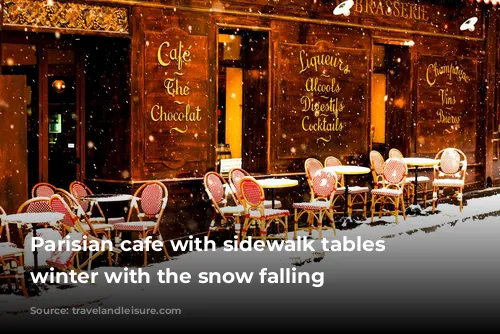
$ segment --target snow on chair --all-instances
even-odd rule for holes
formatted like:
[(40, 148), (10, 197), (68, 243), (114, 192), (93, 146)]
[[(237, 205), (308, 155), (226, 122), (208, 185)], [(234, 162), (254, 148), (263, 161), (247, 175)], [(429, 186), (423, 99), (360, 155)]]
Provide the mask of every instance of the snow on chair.
[[(23, 256), (24, 250), (21, 248), (19, 248), (14, 244), (7, 242), (2, 242), (0, 245), (0, 279), (7, 279), (7, 283), (10, 290), (12, 290), (11, 279), (15, 279), (15, 284), (17, 288), (20, 285), (24, 297), (28, 297), (25, 281), (24, 271)], [(0, 208), (0, 214), (4, 210)]]
[[(51, 209), (49, 205), (49, 197), (35, 197), (26, 201), (18, 208), (17, 213), (42, 213), (51, 212)], [(19, 237), (21, 241), (21, 247), (24, 243), (24, 237), (23, 228), (27, 230), (32, 229), (32, 224), (19, 222), (18, 221), (17, 226)], [(44, 226), (52, 225), (48, 221)], [(56, 225), (52, 227), (57, 227)], [(9, 233), (9, 231), (6, 232)]]
[[(204, 184), (205, 190), (211, 201), (215, 211), (208, 231), (207, 238), (209, 238), (211, 231), (216, 231), (234, 229), (239, 241), (240, 231), (241, 226), (240, 223), (240, 217), (244, 211), (243, 206), (235, 199), (234, 194), (229, 187), (229, 185), (219, 173), (213, 172), (207, 172), (204, 177)], [(216, 217), (218, 214), (221, 218), (221, 222), (220, 226), (216, 226)], [(230, 206), (228, 204), (228, 199), (229, 195), (236, 205)]]
[[(71, 194), (78, 202), (86, 216), (91, 223), (101, 223), (101, 224), (105, 222), (105, 216), (103, 211), (97, 202), (82, 200), (82, 198), (88, 196), (93, 195), (93, 193), (88, 186), (83, 183), (78, 181), (75, 181), (70, 184), (69, 191)], [(125, 222), (125, 217), (108, 217), (108, 223), (112, 224)], [(99, 214), (99, 217), (93, 215), (94, 208), (96, 208)]]
[[(236, 196), (236, 199), (240, 205), (241, 204), (241, 200), (240, 183), (242, 178), (250, 175), (248, 172), (241, 168), (234, 168), (229, 171), (228, 176), (229, 184), (233, 192)], [(272, 208), (273, 206), (272, 200), (264, 200), (264, 204), (266, 208)], [(282, 204), (279, 200), (274, 199), (274, 208), (281, 208)]]
[[(372, 190), (371, 222), (373, 222), (374, 214), (378, 213), (380, 218), (384, 214), (395, 215), (396, 224), (398, 224), (399, 209), (401, 205), (401, 211), (405, 220), (406, 220), (404, 201), (403, 190), (408, 172), (407, 166), (402, 159), (390, 158), (384, 164), (382, 175), (382, 186)], [(394, 206), (394, 211), (384, 211), (384, 206), (386, 202)], [(380, 202), (379, 211), (375, 213), (375, 205)]]
[(45, 183), (41, 182), (43, 183), (38, 183), (34, 186), (33, 186), (31, 194), (32, 194), (32, 197), (49, 197), (56, 193), (56, 187), (48, 183)]
[(440, 161), (439, 165), (434, 166), (434, 180), (432, 184), (433, 188), (433, 199), (432, 212), (434, 213), (440, 198), (443, 198), (444, 189), (449, 188), (456, 190), (454, 196), (459, 202), (460, 212), (462, 212), (463, 204), (463, 189), (465, 185), (465, 181), (467, 166), (467, 157), (463, 152), (455, 148), (447, 148), (442, 150), (436, 155), (435, 159)]
[[(325, 215), (330, 220), (332, 230), (336, 236), (336, 231), (334, 219), (334, 198), (338, 180), (336, 174), (323, 171), (320, 171), (315, 173), (312, 179), (312, 196), (310, 202), (293, 203), (295, 221), (294, 219), (294, 239), (297, 239), (297, 230), (309, 230), (309, 235), (312, 235), (312, 233), (314, 222), (318, 222), (316, 229), (320, 240), (322, 236), (323, 225), (322, 222)], [(307, 214), (307, 227), (299, 228), (298, 223), (300, 216)]]
[(311, 197), (313, 196), (312, 191), (312, 180), (313, 176), (323, 168), (323, 164), (318, 160), (314, 158), (309, 158), (305, 160), (304, 166), (306, 178), (307, 181), (311, 192)]
[(106, 224), (104, 221), (100, 223), (95, 221), (93, 223), (86, 214), (84, 210), (80, 205), (79, 201), (71, 194), (65, 190), (60, 188), (56, 188), (56, 193), (62, 197), (68, 205), (69, 207), (73, 209), (73, 213), (79, 218), (81, 225), (84, 231), (89, 232), (95, 237), (99, 237), (101, 235), (106, 239), (111, 240), (111, 232), (113, 229), (113, 224)]
[[(73, 211), (58, 193), (50, 197), (49, 204), (53, 212), (58, 212), (64, 215), (63, 219), (61, 221), (64, 228), (68, 234), (76, 233), (75, 232), (86, 236), (87, 240), (93, 240), (103, 242), (104, 240), (95, 237), (92, 232), (90, 234), (89, 231), (92, 231), (92, 225), (89, 227), (84, 226), (80, 219)], [(111, 267), (112, 263), (112, 258), (110, 253), (115, 252), (117, 257), (120, 252), (118, 249), (113, 247), (113, 248), (108, 250), (108, 263)], [(89, 261), (85, 261), (83, 264), (78, 266), (78, 268), (82, 268), (88, 263), (90, 268), (91, 261), (104, 252), (99, 252), (94, 256), (90, 256)]]
[[(249, 175), (241, 179), (240, 186), (240, 190), (242, 197), (243, 204), (245, 212), (245, 219), (241, 234), (241, 239), (245, 239), (248, 230), (254, 223), (258, 227), (260, 234), (260, 238), (265, 241), (267, 238), (272, 239), (288, 239), (288, 221), (289, 211), (287, 210), (265, 208), (264, 201), (264, 193), (263, 189), (255, 179)], [(269, 226), (274, 223), (276, 227), (276, 236), (272, 237), (267, 237)], [(279, 229), (282, 225), (284, 236), (279, 236), (280, 232)]]
[[(150, 233), (163, 243), (163, 249), (167, 259), (170, 259), (160, 231), (160, 224), (167, 205), (168, 197), (168, 191), (165, 185), (158, 181), (148, 181), (137, 189), (131, 202), (129, 211), (127, 221), (123, 223), (117, 223), (113, 225), (116, 232), (115, 239), (116, 244), (121, 243), (122, 231), (133, 232), (138, 232), (141, 239), (144, 243)], [(147, 247), (144, 247), (144, 266), (147, 266)], [(131, 221), (133, 212), (137, 214), (138, 221)], [(142, 220), (145, 218), (151, 220)]]
[[(355, 211), (362, 212), (364, 219), (366, 219), (367, 201), (367, 196), (370, 191), (368, 187), (354, 186), (349, 185), (348, 204), (348, 215), (352, 217), (352, 212)], [(336, 197), (342, 197), (345, 201), (345, 193), (344, 180), (343, 175), (338, 175), (338, 184), (336, 192)], [(325, 167), (343, 166), (341, 162), (337, 157), (330, 156), (325, 159)], [(353, 210), (353, 206), (357, 204), (362, 204), (364, 208)], [(335, 211), (339, 214), (345, 214), (341, 211)], [(336, 201), (334, 199), (334, 204)]]

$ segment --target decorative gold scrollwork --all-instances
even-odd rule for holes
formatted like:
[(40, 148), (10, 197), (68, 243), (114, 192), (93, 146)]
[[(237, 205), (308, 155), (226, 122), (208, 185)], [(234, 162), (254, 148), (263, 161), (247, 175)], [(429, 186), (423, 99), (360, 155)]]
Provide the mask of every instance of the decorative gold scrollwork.
[(35, 0), (18, 0), (16, 1), (5, 1), (3, 8), (3, 24), (6, 26), (22, 26), (42, 28), (74, 29), (129, 34), (129, 17), (127, 8), (85, 4), (81, 3), (61, 2), (57, 2), (47, 3), (47, 1)]

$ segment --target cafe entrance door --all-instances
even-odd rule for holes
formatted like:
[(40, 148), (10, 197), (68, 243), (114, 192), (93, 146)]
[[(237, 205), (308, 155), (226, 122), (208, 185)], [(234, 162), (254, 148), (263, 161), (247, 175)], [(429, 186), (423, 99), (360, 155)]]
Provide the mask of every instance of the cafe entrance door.
[(27, 124), (25, 132), (16, 134), (26, 138), (27, 144), (27, 165), (24, 171), (27, 175), (27, 185), (28, 193), (37, 182), (47, 182), (67, 190), (70, 183), (81, 178), (80, 154), (81, 136), (80, 116), (81, 102), (79, 95), (82, 90), (83, 81), (80, 74), (77, 53), (72, 40), (58, 40), (52, 36), (41, 34), (17, 34), (4, 32), (1, 38), (1, 75), (18, 76), (24, 78), (26, 85), (26, 92), (22, 99), (27, 112), (19, 114)]
[(372, 49), (373, 59), (371, 106), (371, 135), (372, 149), (379, 151), (385, 158), (391, 148), (395, 148), (399, 150), (406, 156), (411, 154), (410, 150), (411, 144), (411, 128), (409, 124), (412, 106), (411, 105), (411, 54), (408, 46), (402, 46), (403, 42), (384, 41), (384, 44), (374, 44)]

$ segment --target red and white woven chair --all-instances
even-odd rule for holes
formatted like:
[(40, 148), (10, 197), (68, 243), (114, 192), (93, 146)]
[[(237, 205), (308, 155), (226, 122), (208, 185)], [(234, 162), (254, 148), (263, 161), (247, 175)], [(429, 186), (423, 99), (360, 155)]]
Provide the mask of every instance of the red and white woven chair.
[[(85, 228), (80, 219), (65, 201), (58, 193), (50, 197), (49, 204), (52, 211), (60, 213), (64, 215), (63, 219), (61, 221), (68, 234), (72, 234), (76, 233), (86, 236), (87, 240), (95, 240), (100, 242), (104, 241), (96, 237), (90, 233), (88, 228)], [(98, 251), (82, 263), (71, 267), (79, 270), (83, 268), (87, 265), (90, 267), (92, 260), (103, 253), (105, 251)], [(116, 253), (116, 257), (120, 253), (119, 249), (113, 247), (107, 250), (108, 256), (108, 264), (112, 266), (112, 253)], [(79, 261), (78, 256), (75, 261)], [(71, 256), (71, 260), (75, 259)]]
[(385, 161), (382, 155), (377, 151), (374, 150), (370, 152), (370, 162), (373, 179), (374, 181), (373, 188), (376, 189), (382, 186), (382, 175)]
[[(336, 231), (334, 219), (334, 199), (338, 181), (336, 173), (330, 173), (323, 171), (318, 171), (312, 178), (312, 196), (310, 202), (293, 203), (295, 221), (294, 222), (294, 239), (297, 239), (297, 230), (309, 230), (309, 235), (311, 235), (315, 221), (317, 224), (316, 228), (320, 240), (322, 238), (323, 222), (324, 215), (330, 220), (331, 225), (330, 227), (336, 236)], [(299, 228), (298, 220), (304, 215), (307, 214), (307, 227)]]
[[(115, 243), (118, 244), (121, 242), (122, 232), (135, 232), (139, 233), (139, 238), (145, 241), (149, 234), (162, 242), (165, 255), (167, 260), (170, 259), (160, 231), (160, 224), (167, 205), (168, 197), (168, 191), (166, 187), (162, 182), (156, 181), (148, 181), (137, 189), (131, 201), (127, 221), (123, 223), (117, 223), (113, 225), (116, 232), (115, 237)], [(144, 253), (144, 266), (147, 266), (147, 251), (145, 248)], [(134, 212), (139, 220), (132, 221), (131, 218)]]
[[(243, 205), (239, 204), (230, 188), (229, 184), (224, 179), (221, 175), (215, 172), (207, 172), (204, 177), (204, 184), (205, 190), (211, 201), (214, 208), (214, 215), (206, 237), (209, 238), (211, 231), (216, 231), (234, 229), (239, 241), (240, 231), (241, 227), (240, 218), (243, 215), (244, 211)], [(221, 218), (221, 224), (216, 227), (216, 217), (218, 214)], [(229, 205), (228, 197), (230, 197), (233, 203), (238, 205)]]
[[(368, 194), (371, 190), (367, 187), (355, 186), (349, 186), (348, 203), (348, 215), (351, 216), (353, 211), (359, 212), (363, 212), (363, 218), (366, 219), (367, 203)], [(344, 180), (343, 175), (338, 175), (338, 184), (336, 192), (336, 196), (339, 197), (341, 196), (345, 201), (345, 191)], [(337, 157), (330, 156), (325, 159), (325, 167), (342, 166), (341, 162)], [(358, 204), (362, 204), (364, 208), (360, 209), (353, 209), (353, 207)], [(345, 214), (341, 211), (336, 211), (337, 214)], [(336, 201), (334, 199), (334, 204)]]
[[(18, 208), (17, 213), (42, 213), (51, 212), (51, 209), (49, 205), (49, 197), (35, 197), (26, 201)], [(32, 228), (32, 224), (22, 223), (20, 222), (16, 224), (19, 236), (21, 242), (20, 246), (24, 246), (24, 235), (26, 231)], [(8, 229), (10, 225), (6, 224), (7, 233), (10, 233)], [(51, 225), (48, 221), (45, 226)]]
[(449, 188), (455, 190), (453, 197), (459, 201), (460, 211), (462, 213), (463, 203), (463, 189), (465, 185), (465, 181), (467, 166), (467, 157), (463, 152), (455, 148), (447, 148), (442, 150), (436, 155), (435, 159), (440, 161), (440, 163), (434, 167), (434, 180), (432, 184), (433, 188), (433, 199), (432, 212), (434, 213), (440, 198), (444, 198), (444, 189)]
[(16, 287), (20, 286), (24, 297), (28, 297), (25, 281), (24, 271), (23, 256), (24, 250), (11, 243), (5, 242), (0, 243), (0, 279), (6, 279), (8, 286), (9, 290), (12, 290), (11, 279), (14, 279)]
[(318, 159), (314, 158), (309, 158), (304, 162), (304, 166), (306, 178), (311, 192), (311, 197), (313, 196), (312, 189), (312, 180), (313, 176), (323, 168), (323, 164)]
[[(82, 198), (93, 194), (89, 187), (83, 183), (78, 181), (75, 181), (70, 184), (69, 190), (72, 195), (78, 202), (81, 208), (88, 219), (92, 223), (103, 223), (106, 221), (104, 213), (98, 203), (82, 200)], [(111, 224), (126, 222), (124, 217), (108, 217), (108, 223)], [(93, 216), (94, 207), (98, 212), (98, 216)]]
[[(7, 223), (4, 223), (3, 218), (4, 217), (7, 215), (4, 209), (0, 206), (0, 238), (2, 237), (4, 228), (4, 225), (7, 225)], [(10, 235), (8, 234), (7, 235), (7, 239), (10, 239)], [(7, 232), (8, 233), (8, 229)]]
[[(255, 179), (250, 176), (245, 176), (240, 183), (240, 191), (242, 195), (244, 209), (245, 211), (245, 219), (242, 229), (241, 238), (245, 239), (249, 228), (254, 224), (258, 227), (260, 234), (260, 238), (264, 240), (267, 238), (271, 239), (288, 239), (288, 221), (289, 211), (287, 210), (265, 208), (264, 203), (264, 193), (263, 189)], [(276, 226), (276, 234), (273, 238), (268, 236), (268, 229), (272, 224)], [(283, 227), (283, 236), (280, 236), (280, 226)]]
[[(406, 219), (403, 190), (408, 172), (407, 166), (403, 160), (393, 158), (386, 161), (383, 168), (382, 177), (382, 186), (372, 190), (371, 222), (373, 222), (374, 214), (378, 213), (380, 218), (384, 214), (395, 215), (396, 223), (397, 225), (398, 223), (399, 208), (401, 207), (401, 211), (405, 220)], [(393, 205), (394, 209), (393, 211), (384, 211), (385, 202)], [(374, 211), (377, 203), (380, 203), (379, 210), (378, 212)]]
[(50, 197), (54, 194), (56, 193), (56, 187), (48, 183), (42, 183), (44, 182), (40, 183), (39, 183), (34, 186), (33, 186), (31, 194), (32, 194), (32, 197)]
[[(426, 176), (418, 176), (417, 181), (418, 190), (422, 191), (423, 195), (423, 205), (425, 209), (427, 200), (427, 191), (428, 189), (427, 184), (430, 183), (430, 179)], [(415, 177), (410, 174), (407, 178), (404, 190), (405, 190), (407, 200), (408, 198), (409, 203), (412, 203), (414, 199), (414, 183)], [(397, 149), (394, 148), (389, 151), (389, 158), (396, 158), (403, 159), (404, 157), (402, 153)]]
[[(242, 178), (250, 175), (248, 172), (241, 168), (234, 168), (229, 171), (228, 176), (229, 184), (231, 189), (235, 195), (236, 199), (240, 205), (242, 205), (241, 200), (240, 183)], [(265, 200), (265, 208), (272, 208), (272, 200)], [(280, 201), (275, 199), (274, 202), (275, 208), (281, 208), (282, 205)]]

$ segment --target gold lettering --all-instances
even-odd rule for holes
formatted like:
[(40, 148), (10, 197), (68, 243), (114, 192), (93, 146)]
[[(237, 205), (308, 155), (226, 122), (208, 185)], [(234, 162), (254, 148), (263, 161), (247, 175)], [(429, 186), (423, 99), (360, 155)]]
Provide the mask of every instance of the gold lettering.
[(166, 62), (163, 61), (161, 53), (162, 47), (165, 45), (167, 48), (170, 47), (170, 43), (167, 41), (165, 42), (163, 42), (159, 47), (157, 53), (157, 58), (160, 65), (164, 67), (168, 66), (170, 63), (170, 61)]
[(394, 0), (393, 16), (396, 17), (400, 17), (400, 6), (401, 4), (399, 0), (395, 1)]
[(179, 82), (178, 78), (166, 78), (164, 82), (164, 86), (167, 90), (167, 94), (173, 97), (178, 95), (182, 96), (186, 96), (189, 95), (190, 91), (189, 86), (188, 87), (189, 82), (188, 82), (183, 86), (179, 84)]
[[(151, 119), (155, 122), (157, 122), (161, 120), (161, 114), (163, 113), (162, 109), (163, 108), (158, 105), (154, 105), (151, 109), (150, 113), (151, 115)], [(156, 110), (160, 110), (160, 115), (159, 117), (155, 117), (155, 112)]]
[(442, 109), (440, 109), (437, 111), (437, 115), (439, 116), (437, 123), (442, 124), (459, 124), (460, 122), (460, 116), (454, 116), (446, 114), (445, 113)]
[(401, 3), (402, 10), (401, 11), (401, 17), (405, 18), (409, 18), (408, 17), (407, 13), (405, 17), (406, 10), (408, 6), (408, 4), (406, 3)]

